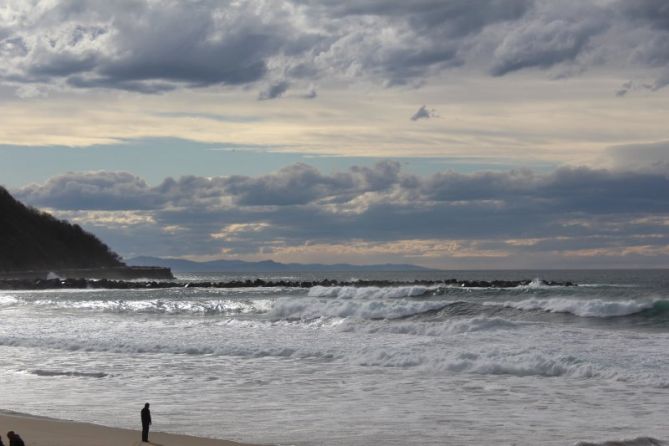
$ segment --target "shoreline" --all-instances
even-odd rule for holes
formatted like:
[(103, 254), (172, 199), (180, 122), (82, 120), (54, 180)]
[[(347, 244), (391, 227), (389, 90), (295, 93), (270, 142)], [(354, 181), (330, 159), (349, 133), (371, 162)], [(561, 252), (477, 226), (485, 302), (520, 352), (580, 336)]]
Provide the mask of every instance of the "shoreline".
[(175, 446), (260, 446), (247, 443), (243, 443), (226, 440), (158, 432), (150, 432), (149, 437), (150, 443), (141, 443), (141, 429), (129, 429), (110, 427), (97, 424), (64, 420), (10, 411), (0, 409), (0, 434), (7, 445), (6, 431), (14, 430), (29, 446)]

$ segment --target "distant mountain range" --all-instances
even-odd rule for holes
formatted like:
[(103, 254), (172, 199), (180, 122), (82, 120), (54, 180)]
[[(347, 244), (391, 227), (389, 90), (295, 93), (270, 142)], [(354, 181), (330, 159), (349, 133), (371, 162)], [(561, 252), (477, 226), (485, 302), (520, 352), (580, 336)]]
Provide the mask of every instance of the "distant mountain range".
[(175, 258), (165, 258), (141, 256), (125, 260), (127, 264), (133, 266), (158, 266), (171, 268), (173, 272), (303, 272), (361, 271), (365, 272), (374, 271), (434, 271), (432, 269), (410, 264), (391, 264), (357, 265), (341, 263), (337, 264), (315, 264), (281, 263), (270, 260), (252, 262), (237, 260), (220, 260), (199, 262)]

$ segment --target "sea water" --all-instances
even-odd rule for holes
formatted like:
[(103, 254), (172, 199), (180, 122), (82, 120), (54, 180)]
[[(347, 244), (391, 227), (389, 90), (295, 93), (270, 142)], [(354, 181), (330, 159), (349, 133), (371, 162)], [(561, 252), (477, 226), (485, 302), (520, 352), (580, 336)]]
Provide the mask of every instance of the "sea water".
[[(311, 280), (320, 278), (405, 280), (422, 279), (536, 279), (528, 286), (504, 289), (421, 286), (209, 289), (0, 291), (0, 409), (139, 430), (139, 410), (150, 401), (155, 430), (268, 444), (327, 445), (570, 445), (626, 440), (625, 444), (648, 445), (669, 439), (669, 273), (665, 271), (461, 271), (445, 272), (218, 275), (181, 275), (180, 281), (251, 279)], [(539, 279), (578, 282), (578, 287), (547, 287)]]

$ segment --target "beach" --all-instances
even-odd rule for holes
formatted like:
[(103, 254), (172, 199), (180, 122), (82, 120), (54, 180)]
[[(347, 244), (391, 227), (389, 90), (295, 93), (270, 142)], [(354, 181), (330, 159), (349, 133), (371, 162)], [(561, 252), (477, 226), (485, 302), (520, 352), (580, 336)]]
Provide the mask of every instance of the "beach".
[(156, 432), (150, 432), (149, 443), (140, 442), (141, 432), (140, 427), (136, 430), (115, 428), (88, 423), (84, 423), (33, 416), (26, 414), (1, 412), (0, 417), (0, 434), (3, 438), (3, 443), (8, 444), (6, 432), (12, 430), (21, 436), (27, 445), (34, 446), (137, 446), (142, 445), (171, 446), (251, 446), (230, 441)]
[[(183, 275), (179, 283), (258, 279), (278, 281), (358, 280), (399, 281), (386, 286), (318, 285), (307, 288), (293, 286), (221, 288), (10, 290), (0, 291), (0, 350), (1, 408), (34, 416), (0, 420), (0, 435), (15, 429), (30, 446), (87, 445), (134, 445), (140, 441), (140, 409), (149, 401), (153, 422), (149, 439), (158, 445), (221, 445), (230, 443), (160, 434), (156, 431), (258, 444), (355, 446), (528, 445), (561, 446), (584, 444), (655, 444), (669, 437), (666, 416), (668, 380), (669, 302), (665, 296), (669, 286), (666, 271), (461, 271), (453, 275), (436, 272), (370, 273), (224, 275), (218, 274)], [(453, 277), (459, 280), (531, 280), (519, 287), (461, 287), (447, 281)], [(407, 285), (407, 281), (441, 279), (444, 283)], [(573, 282), (578, 286), (549, 286), (547, 281)], [(653, 438), (656, 443), (640, 442), (639, 438)]]

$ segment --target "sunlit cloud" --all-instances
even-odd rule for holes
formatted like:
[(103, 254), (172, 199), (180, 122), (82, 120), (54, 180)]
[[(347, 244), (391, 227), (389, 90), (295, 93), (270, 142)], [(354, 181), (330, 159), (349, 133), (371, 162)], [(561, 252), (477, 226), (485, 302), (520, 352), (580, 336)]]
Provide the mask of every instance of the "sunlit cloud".
[(155, 218), (149, 213), (138, 211), (67, 211), (45, 208), (44, 211), (52, 214), (60, 218), (79, 224), (94, 227), (103, 227), (123, 229), (127, 229), (134, 226), (144, 225), (148, 225), (152, 226), (156, 224)]
[(246, 236), (263, 231), (269, 228), (270, 224), (260, 222), (258, 223), (244, 223), (227, 225), (218, 232), (210, 234), (211, 238), (218, 240), (232, 241), (243, 240)]

